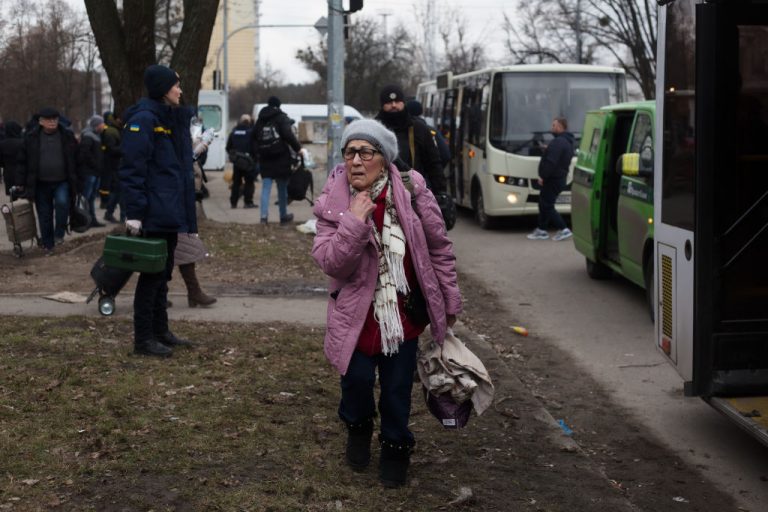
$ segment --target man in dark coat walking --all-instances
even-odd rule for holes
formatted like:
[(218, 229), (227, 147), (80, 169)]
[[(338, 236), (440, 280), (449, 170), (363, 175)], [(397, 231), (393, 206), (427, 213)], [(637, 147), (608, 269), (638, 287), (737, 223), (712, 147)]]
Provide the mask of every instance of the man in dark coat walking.
[(380, 91), (380, 99), (381, 109), (375, 118), (396, 134), (399, 151), (399, 156), (407, 165), (421, 173), (427, 181), (427, 185), (435, 196), (446, 193), (446, 180), (444, 175), (439, 152), (434, 138), (425, 122), (417, 117), (411, 116), (405, 108), (405, 97), (402, 89), (396, 85), (387, 85)]
[(121, 120), (111, 112), (104, 112), (105, 127), (101, 134), (102, 144), (104, 149), (103, 168), (100, 180), (100, 188), (99, 193), (101, 197), (103, 206), (106, 210), (104, 220), (114, 223), (119, 223), (114, 216), (115, 209), (120, 205), (120, 221), (125, 222), (125, 209), (120, 190), (118, 172), (123, 154), (121, 148), (121, 133), (122, 125)]
[(193, 109), (181, 105), (181, 89), (178, 75), (170, 68), (159, 65), (151, 65), (145, 70), (144, 81), (148, 96), (129, 108), (126, 114), (122, 141), (123, 159), (119, 171), (120, 187), (126, 209), (126, 228), (130, 234), (167, 241), (167, 257), (165, 270), (157, 273), (141, 273), (136, 288), (134, 300), (134, 352), (138, 354), (165, 357), (172, 355), (172, 347), (192, 344), (178, 338), (169, 330), (167, 310), (168, 282), (171, 278), (174, 262), (174, 253), (179, 233), (197, 233), (192, 146), (190, 122), (194, 114)]
[(260, 210), (261, 223), (266, 224), (268, 221), (269, 203), (273, 179), (277, 182), (279, 212), (281, 225), (290, 223), (293, 219), (293, 214), (287, 213), (287, 186), (293, 160), (291, 149), (297, 154), (301, 151), (301, 147), (291, 127), (292, 122), (280, 108), (281, 103), (278, 97), (273, 96), (268, 99), (268, 105), (260, 110), (253, 132), (253, 154), (258, 156), (262, 183), (261, 203)]
[(18, 158), (17, 186), (22, 187), (25, 197), (34, 199), (39, 223), (42, 246), (49, 255), (53, 251), (54, 245), (63, 242), (68, 222), (70, 205), (77, 191), (77, 171), (76, 160), (77, 142), (71, 130), (65, 129), (59, 122), (60, 114), (55, 108), (47, 107), (40, 110), (38, 114), (38, 124), (33, 126), (25, 136)]
[(526, 237), (533, 240), (544, 240), (550, 238), (547, 229), (551, 223), (558, 230), (552, 239), (557, 242), (571, 237), (572, 233), (555, 207), (558, 196), (565, 188), (571, 161), (574, 155), (574, 135), (567, 131), (567, 119), (560, 117), (553, 120), (551, 128), (554, 138), (546, 147), (539, 163), (538, 173), (540, 189), (538, 227)]

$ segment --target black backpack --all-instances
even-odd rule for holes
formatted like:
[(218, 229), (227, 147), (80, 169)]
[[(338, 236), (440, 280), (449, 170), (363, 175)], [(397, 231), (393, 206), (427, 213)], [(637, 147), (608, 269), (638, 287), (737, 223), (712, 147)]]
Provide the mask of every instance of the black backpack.
[(277, 119), (273, 119), (262, 124), (256, 125), (256, 149), (260, 157), (265, 158), (273, 158), (279, 156), (285, 152), (285, 146), (281, 138), (277, 125)]

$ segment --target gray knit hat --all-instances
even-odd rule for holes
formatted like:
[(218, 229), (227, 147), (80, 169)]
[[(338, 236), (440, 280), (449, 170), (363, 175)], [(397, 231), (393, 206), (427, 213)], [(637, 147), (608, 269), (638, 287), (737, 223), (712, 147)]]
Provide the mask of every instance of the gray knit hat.
[(352, 122), (345, 128), (342, 135), (341, 143), (342, 149), (346, 148), (348, 141), (353, 140), (364, 140), (372, 144), (375, 148), (381, 152), (387, 163), (391, 163), (398, 157), (398, 148), (396, 136), (380, 122), (372, 119), (361, 119)]
[(88, 121), (90, 128), (94, 131), (96, 131), (103, 123), (104, 125), (104, 121), (103, 117), (97, 115), (93, 115)]

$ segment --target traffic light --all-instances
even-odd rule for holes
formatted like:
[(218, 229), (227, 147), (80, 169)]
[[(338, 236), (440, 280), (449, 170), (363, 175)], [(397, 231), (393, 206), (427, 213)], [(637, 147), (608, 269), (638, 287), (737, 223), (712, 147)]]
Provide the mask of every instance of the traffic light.
[(345, 12), (343, 15), (343, 24), (344, 40), (348, 40), (349, 38), (349, 16), (350, 15)]
[(363, 0), (350, 0), (348, 13), (352, 13), (361, 10), (363, 6)]

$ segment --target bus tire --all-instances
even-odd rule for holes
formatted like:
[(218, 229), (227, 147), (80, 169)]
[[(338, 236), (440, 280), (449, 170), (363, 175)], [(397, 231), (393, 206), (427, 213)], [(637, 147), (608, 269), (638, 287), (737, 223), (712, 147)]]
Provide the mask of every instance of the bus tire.
[(474, 216), (479, 226), (485, 230), (491, 229), (494, 225), (494, 219), (486, 214), (484, 207), (484, 201), (481, 186), (476, 184), (473, 191), (473, 202)]
[(586, 268), (588, 276), (593, 279), (598, 280), (602, 280), (610, 278), (612, 275), (612, 270), (608, 267), (602, 263), (598, 262), (592, 262), (589, 258), (585, 258), (586, 264)]
[(655, 322), (655, 302), (654, 304), (655, 295), (656, 279), (654, 279), (654, 267), (652, 254), (646, 260), (643, 266), (643, 273), (645, 288), (646, 300), (651, 321), (651, 322)]

